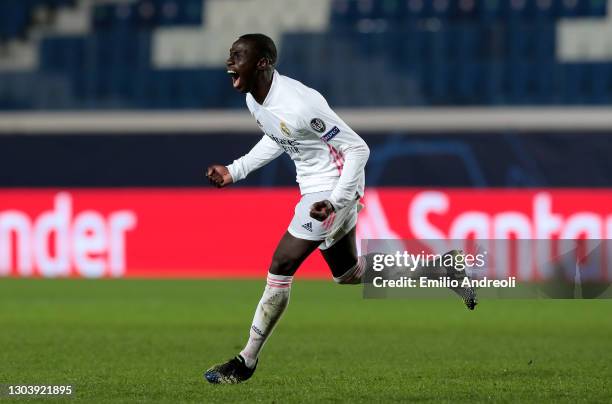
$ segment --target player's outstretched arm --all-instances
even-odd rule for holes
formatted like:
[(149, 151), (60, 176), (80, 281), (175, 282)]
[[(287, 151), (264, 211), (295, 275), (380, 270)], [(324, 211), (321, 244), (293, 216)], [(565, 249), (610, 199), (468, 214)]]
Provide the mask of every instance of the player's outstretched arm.
[(206, 176), (209, 180), (210, 183), (218, 188), (222, 188), (233, 183), (233, 179), (229, 171), (226, 166), (220, 165), (212, 165), (207, 168), (206, 172)]
[(258, 143), (245, 155), (236, 160), (231, 164), (225, 167), (221, 166), (223, 169), (227, 169), (231, 179), (231, 184), (243, 180), (250, 173), (265, 165), (283, 153), (283, 149), (266, 135), (264, 135)]

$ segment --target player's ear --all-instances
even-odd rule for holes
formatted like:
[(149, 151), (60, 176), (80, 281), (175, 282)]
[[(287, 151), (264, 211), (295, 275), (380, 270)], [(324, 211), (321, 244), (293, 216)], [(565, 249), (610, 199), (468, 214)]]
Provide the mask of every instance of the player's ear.
[(268, 69), (270, 65), (270, 61), (266, 58), (260, 58), (257, 64), (257, 69), (260, 70), (264, 70)]

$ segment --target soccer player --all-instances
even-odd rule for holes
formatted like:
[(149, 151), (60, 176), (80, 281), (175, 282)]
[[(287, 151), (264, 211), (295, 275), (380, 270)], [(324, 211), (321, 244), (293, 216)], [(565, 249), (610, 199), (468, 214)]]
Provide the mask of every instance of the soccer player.
[(260, 351), (287, 306), (294, 274), (302, 262), (316, 249), (320, 250), (333, 275), (334, 281), (340, 284), (357, 284), (361, 282), (367, 263), (366, 257), (357, 257), (355, 230), (360, 199), (364, 192), (365, 177), (364, 170), (370, 152), (367, 145), (329, 106), (321, 94), (297, 81), (276, 72), (277, 52), (274, 42), (264, 34), (246, 34), (233, 43), (226, 64), (234, 89), (246, 94), (247, 106), (264, 135), (251, 151), (228, 166), (214, 165), (207, 168), (207, 176), (212, 184), (220, 188), (244, 179), (249, 173), (263, 166), (285, 152), (294, 160), (302, 198), (295, 208), (295, 214), (273, 255), (267, 278), (267, 285), (255, 312), (246, 346), (236, 357), (223, 364), (214, 366), (205, 372), (205, 378), (212, 383), (235, 384), (249, 379), (255, 371)]

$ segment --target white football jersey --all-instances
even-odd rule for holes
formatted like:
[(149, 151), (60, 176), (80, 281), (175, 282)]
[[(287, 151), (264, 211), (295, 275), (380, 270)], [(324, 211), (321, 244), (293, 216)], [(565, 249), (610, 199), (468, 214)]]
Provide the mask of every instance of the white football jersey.
[(251, 172), (263, 166), (284, 152), (294, 161), (296, 168), (296, 178), (302, 195), (310, 193), (333, 190), (329, 199), (336, 209), (341, 209), (350, 202), (363, 195), (365, 182), (364, 168), (369, 156), (369, 149), (364, 140), (353, 131), (329, 106), (321, 94), (299, 82), (274, 71), (272, 85), (263, 104), (259, 104), (249, 92), (246, 97), (247, 106), (264, 135), (248, 154), (236, 160), (227, 167), (235, 183), (243, 179)]

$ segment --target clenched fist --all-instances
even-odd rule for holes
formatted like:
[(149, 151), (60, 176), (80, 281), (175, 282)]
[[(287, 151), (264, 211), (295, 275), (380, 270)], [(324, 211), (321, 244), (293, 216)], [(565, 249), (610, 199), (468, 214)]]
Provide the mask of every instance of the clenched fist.
[(222, 188), (234, 182), (229, 171), (226, 166), (220, 165), (212, 165), (207, 168), (206, 173), (206, 177), (209, 179), (210, 183), (218, 188)]
[(322, 200), (324, 201), (315, 202), (311, 207), (310, 216), (318, 221), (324, 221), (331, 213), (335, 211), (334, 207), (329, 200)]

